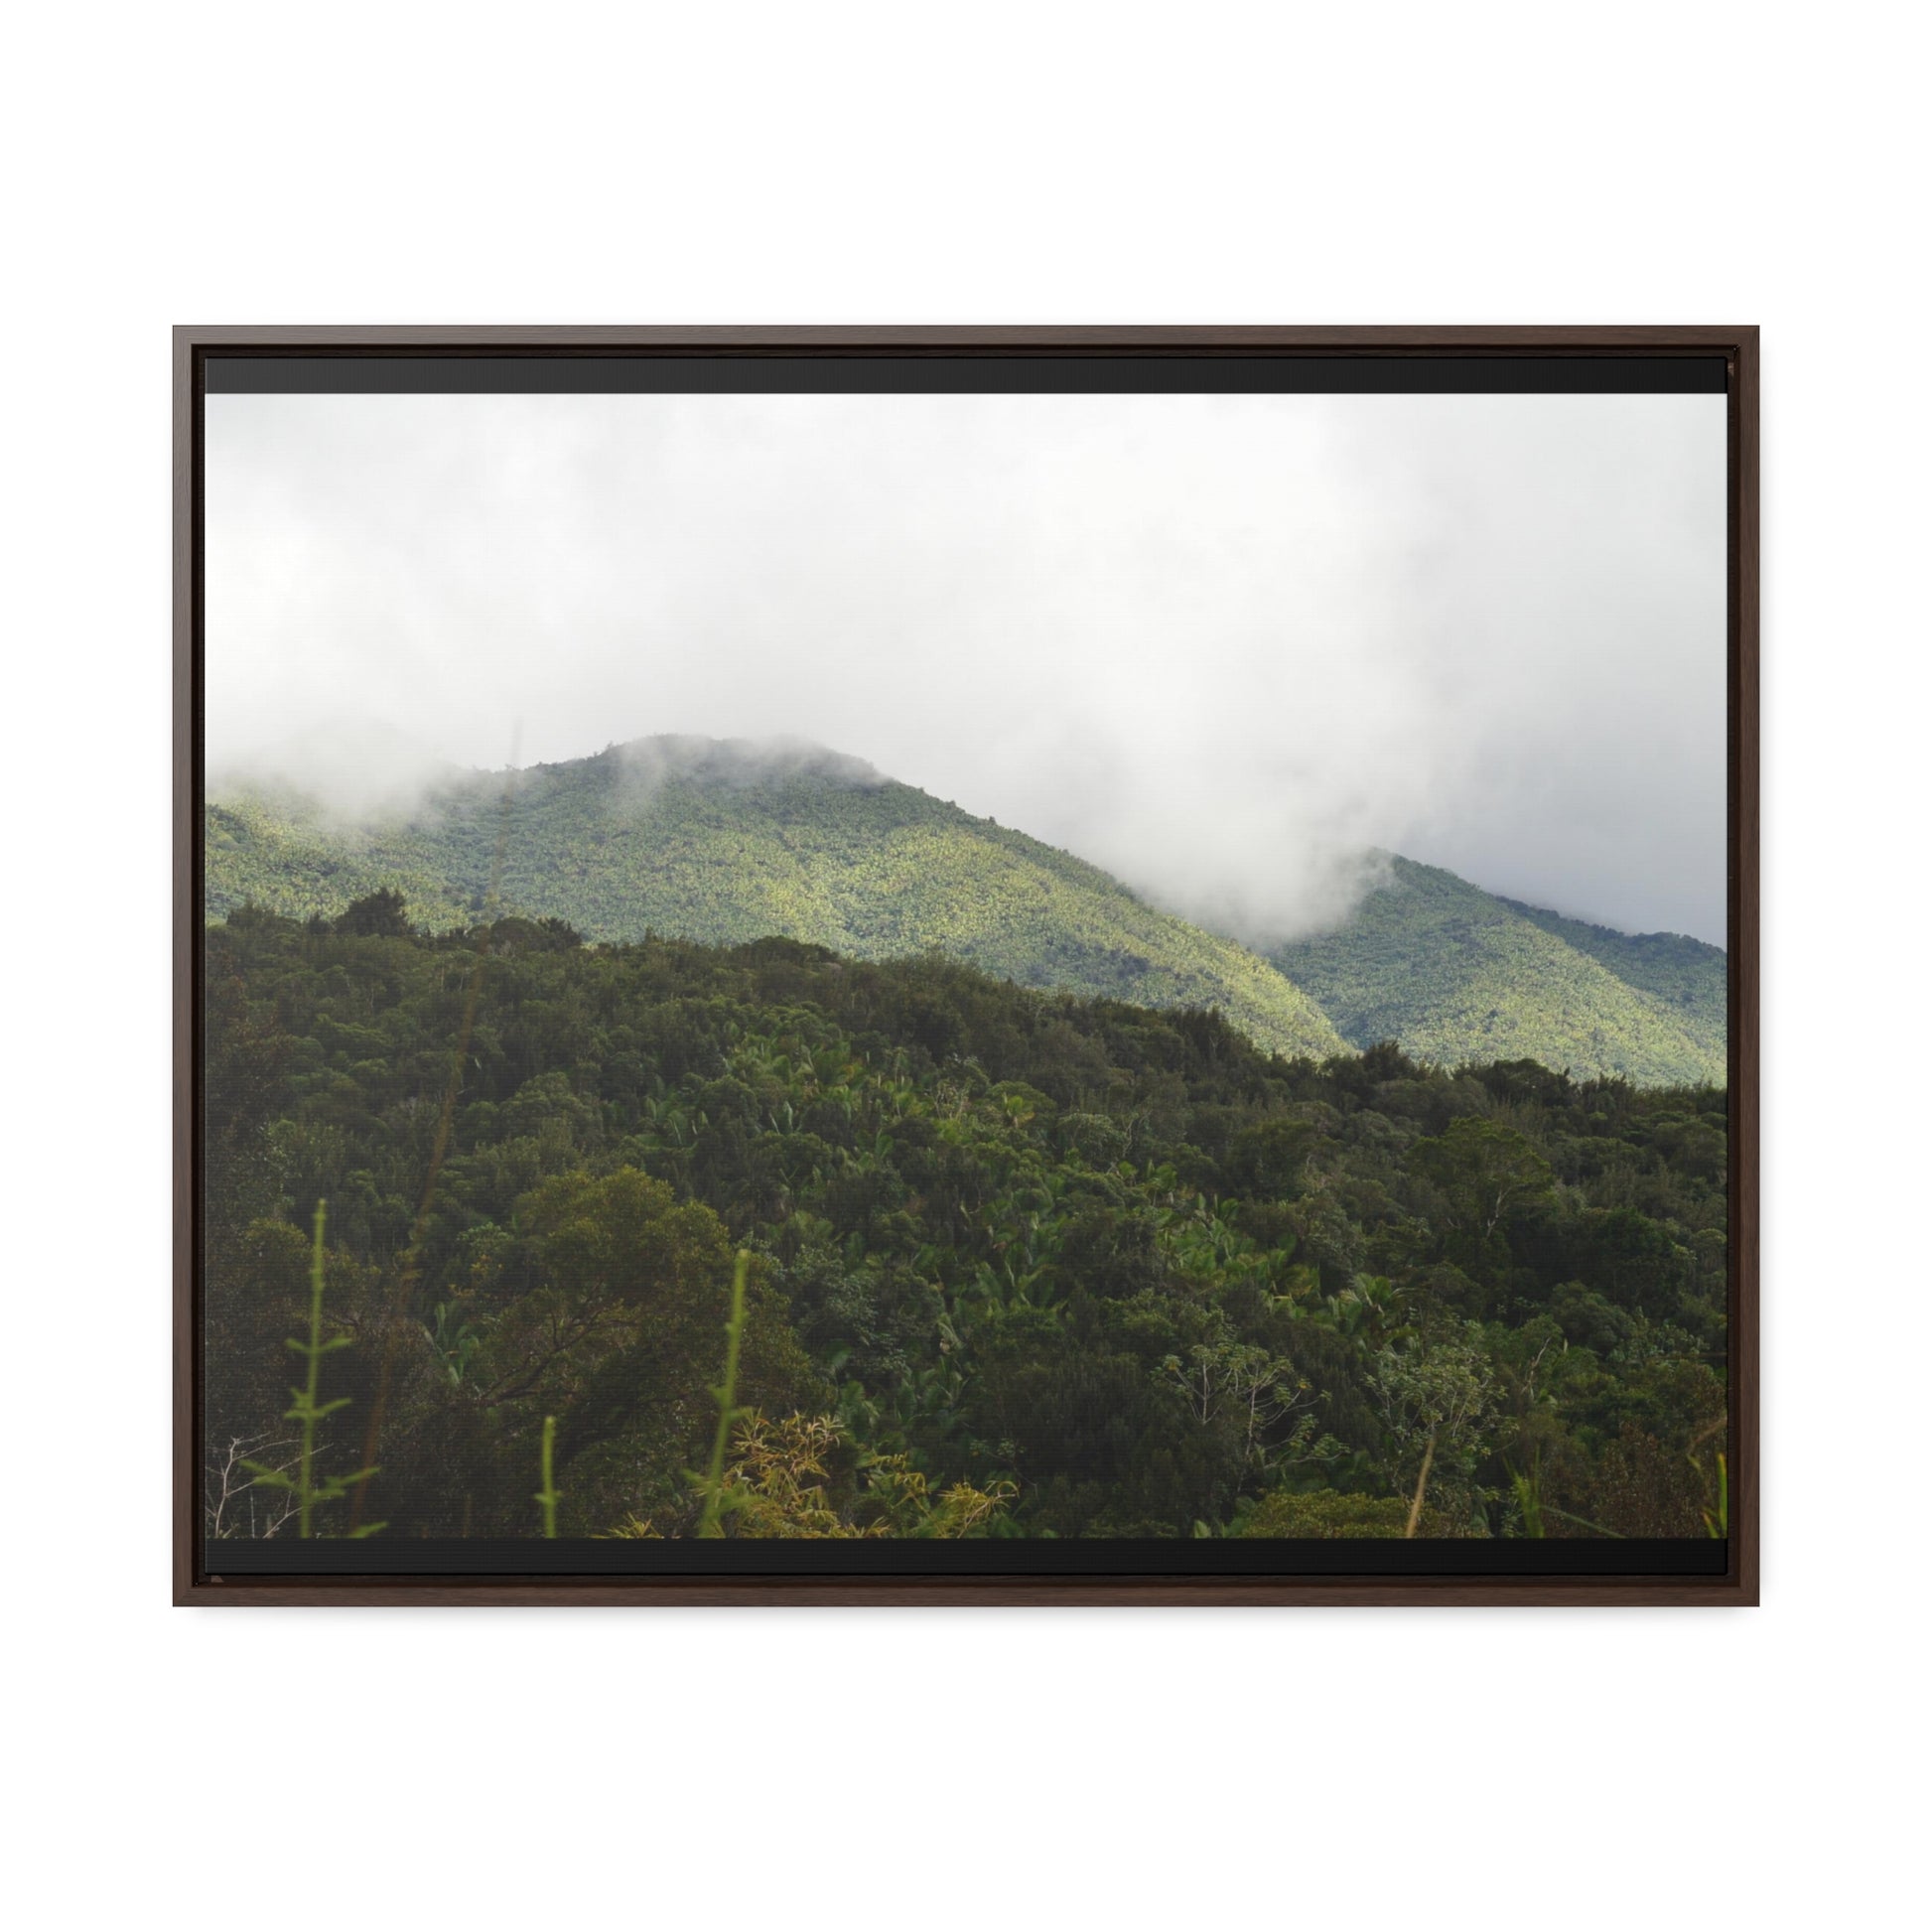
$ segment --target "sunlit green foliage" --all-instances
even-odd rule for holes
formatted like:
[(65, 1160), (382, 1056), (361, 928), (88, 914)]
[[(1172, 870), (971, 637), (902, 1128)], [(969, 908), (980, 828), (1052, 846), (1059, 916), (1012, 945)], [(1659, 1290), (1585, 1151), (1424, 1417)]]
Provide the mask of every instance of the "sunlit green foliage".
[[(906, 1452), (876, 1453), (859, 1449), (837, 1418), (793, 1416), (776, 1422), (751, 1411), (733, 1423), (732, 1459), (706, 1481), (699, 1534), (785, 1539), (966, 1538), (1002, 1534), (1009, 1528), (1008, 1507), (1017, 1491), (1013, 1481), (996, 1478), (985, 1491), (960, 1481), (937, 1493)], [(611, 1533), (621, 1538), (647, 1538), (659, 1535), (652, 1521), (631, 1516)]]
[[(638, 941), (649, 932), (729, 945), (779, 934), (870, 960), (939, 951), (1024, 986), (1062, 989), (1158, 1007), (1216, 1006), (1268, 1050), (1337, 1052), (1344, 1042), (1311, 999), (1243, 946), (1154, 909), (1105, 873), (1049, 846), (830, 756), (771, 762), (699, 741), (644, 741), (641, 745), (520, 774), (506, 831), (500, 904), (534, 919), (557, 917), (591, 940)], [(502, 780), (478, 772), (449, 782), (411, 816), (351, 826), (289, 792), (234, 792), (207, 807), (207, 905), (212, 917), (248, 902), (292, 916), (338, 917), (381, 891), (402, 893), (417, 923), (445, 930), (483, 915), (501, 817)], [(358, 918), (389, 917), (388, 902)]]
[(1727, 1032), (1728, 963), (1723, 949), (1685, 935), (1668, 932), (1629, 934), (1504, 898), (1498, 902), (1579, 951), (1594, 958), (1625, 984), (1660, 1001), (1696, 1043), (1723, 1065)]
[(211, 917), (247, 902), (295, 916), (341, 917), (353, 902), (374, 931), (390, 929), (400, 894), (417, 923), (444, 930), (483, 914), (497, 834), (507, 832), (500, 903), (534, 918), (558, 918), (593, 940), (635, 941), (652, 932), (729, 945), (779, 934), (870, 960), (936, 950), (1018, 983), (1168, 1007), (1215, 1005), (1267, 1050), (1319, 1053), (1389, 1038), (1436, 1064), (1529, 1056), (1584, 1077), (1610, 1073), (1653, 1084), (1725, 1078), (1726, 962), (1722, 950), (1676, 934), (1625, 935), (1492, 896), (1447, 872), (1394, 858), (1382, 883), (1339, 930), (1279, 947), (1267, 958), (1151, 907), (1097, 868), (829, 753), (774, 754), (703, 740), (653, 740), (519, 774), (506, 827), (500, 777), (478, 772), (449, 777), (413, 812), (351, 825), (288, 790), (233, 790), (207, 807), (207, 899)]
[(1616, 1075), (1644, 1084), (1725, 1081), (1725, 961), (1722, 951), (1676, 935), (1623, 936), (1494, 897), (1448, 872), (1395, 858), (1383, 885), (1371, 893), (1340, 929), (1277, 948), (1268, 956), (1287, 976), (1315, 999), (1346, 1040), (1359, 1047), (1394, 1038), (1413, 1056), (1449, 1066), (1476, 1060), (1531, 1058), (1581, 1077)]

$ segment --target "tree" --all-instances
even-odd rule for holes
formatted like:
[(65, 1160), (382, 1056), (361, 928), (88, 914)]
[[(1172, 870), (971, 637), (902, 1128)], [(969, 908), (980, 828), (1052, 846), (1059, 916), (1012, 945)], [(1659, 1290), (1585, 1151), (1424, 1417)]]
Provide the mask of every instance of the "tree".
[(337, 931), (359, 937), (407, 937), (410, 931), (403, 895), (393, 889), (384, 887), (365, 897), (352, 901), (335, 921)]
[[(1245, 1458), (1265, 1466), (1270, 1461), (1269, 1449), (1282, 1424), (1311, 1407), (1313, 1399), (1307, 1380), (1297, 1374), (1293, 1364), (1264, 1347), (1225, 1338), (1192, 1346), (1185, 1359), (1172, 1354), (1162, 1360), (1161, 1378), (1180, 1390), (1197, 1422), (1205, 1429), (1218, 1421), (1239, 1434)], [(1310, 1432), (1298, 1431), (1298, 1441)]]
[(1383, 1349), (1369, 1384), (1395, 1449), (1394, 1466), (1399, 1473), (1420, 1450), (1419, 1464), (1404, 1536), (1415, 1537), (1437, 1460), (1472, 1466), (1494, 1408), (1494, 1381), (1485, 1353), (1471, 1341), (1437, 1341)]
[(1525, 1137), (1513, 1128), (1466, 1116), (1453, 1120), (1442, 1136), (1417, 1142), (1410, 1156), (1413, 1167), (1436, 1184), (1446, 1200), (1449, 1224), (1463, 1232), (1476, 1247), (1487, 1246), (1507, 1211), (1515, 1204), (1549, 1194), (1553, 1184), (1550, 1165)]
[(1229, 1180), (1236, 1191), (1251, 1198), (1266, 1200), (1294, 1196), (1305, 1191), (1305, 1168), (1316, 1140), (1315, 1130), (1306, 1121), (1288, 1118), (1271, 1118), (1239, 1131), (1230, 1139), (1225, 1165)]
[[(695, 1456), (713, 1406), (707, 1391), (718, 1374), (734, 1267), (734, 1245), (717, 1213), (699, 1202), (679, 1202), (668, 1184), (625, 1166), (601, 1176), (578, 1172), (552, 1176), (518, 1203), (516, 1221), (534, 1266), (535, 1284), (490, 1320), (466, 1369), (465, 1391), (474, 1405), (514, 1415), (531, 1440), (543, 1414), (555, 1414), (562, 1486), (581, 1528), (600, 1528), (622, 1508), (662, 1508)], [(748, 1402), (795, 1408), (825, 1394), (759, 1263), (753, 1268), (741, 1380)], [(648, 1494), (635, 1489), (641, 1471)]]

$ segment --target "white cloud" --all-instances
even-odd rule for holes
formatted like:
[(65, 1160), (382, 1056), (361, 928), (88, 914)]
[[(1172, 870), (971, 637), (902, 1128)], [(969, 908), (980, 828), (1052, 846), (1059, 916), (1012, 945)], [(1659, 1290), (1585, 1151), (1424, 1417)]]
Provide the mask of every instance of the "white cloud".
[(1355, 891), (1369, 844), (1454, 867), (1486, 887), (1634, 927), (1666, 926), (1724, 939), (1724, 405), (1722, 397), (215, 396), (208, 399), (208, 727), (211, 762), (243, 759), (345, 713), (368, 718), (462, 763), (555, 760), (652, 733), (805, 737), (1080, 853), (1179, 908), (1270, 936), (1333, 917)]

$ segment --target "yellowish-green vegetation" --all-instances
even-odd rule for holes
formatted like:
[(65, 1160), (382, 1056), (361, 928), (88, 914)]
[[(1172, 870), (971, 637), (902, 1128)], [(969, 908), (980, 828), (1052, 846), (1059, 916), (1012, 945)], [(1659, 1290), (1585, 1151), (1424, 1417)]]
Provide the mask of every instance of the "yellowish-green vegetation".
[(1630, 987), (1654, 997), (1721, 1068), (1724, 1064), (1727, 1033), (1727, 960), (1723, 949), (1685, 935), (1668, 932), (1629, 934), (1502, 897), (1496, 901), (1581, 953), (1588, 954)]
[(1267, 957), (1162, 911), (1092, 865), (827, 752), (769, 750), (704, 740), (653, 740), (518, 774), (507, 815), (502, 778), (476, 772), (450, 775), (414, 809), (350, 823), (286, 789), (228, 789), (207, 807), (207, 907), (215, 919), (246, 902), (289, 916), (330, 918), (380, 888), (400, 893), (417, 927), (457, 929), (484, 916), (497, 838), (504, 835), (500, 906), (536, 919), (559, 918), (587, 939), (629, 943), (652, 933), (726, 945), (782, 935), (867, 961), (937, 951), (1018, 985), (1125, 1000), (1158, 1009), (1216, 1008), (1265, 1050), (1317, 1055), (1392, 1038), (1412, 1055), (1446, 1066), (1520, 1055), (1577, 1073), (1662, 1083), (1725, 1078), (1725, 957), (1721, 950), (1675, 934), (1626, 935), (1494, 897), (1447, 872), (1395, 858), (1386, 881), (1339, 930), (1283, 947)]
[(1579, 1076), (1615, 1075), (1645, 1084), (1725, 1082), (1725, 954), (1674, 934), (1632, 938), (1495, 898), (1449, 872), (1395, 857), (1385, 884), (1371, 893), (1341, 929), (1281, 947), (1269, 955), (1274, 964), (1316, 1000), (1347, 1041), (1361, 1048), (1391, 1038), (1416, 1057), (1447, 1065), (1489, 1059), (1531, 1058)]
[[(1238, 944), (1155, 909), (1105, 873), (1063, 852), (827, 754), (770, 759), (708, 741), (646, 741), (640, 746), (519, 774), (507, 823), (500, 904), (532, 918), (559, 917), (589, 940), (636, 941), (651, 933), (727, 945), (779, 934), (868, 960), (938, 951), (1017, 984), (1121, 999), (1156, 1008), (1216, 1007), (1266, 1050), (1322, 1055), (1345, 1043), (1314, 1003), (1272, 966)], [(349, 825), (290, 792), (232, 792), (207, 808), (207, 907), (217, 918), (245, 901), (290, 916), (336, 916), (352, 900), (385, 887), (401, 893), (416, 923), (448, 929), (483, 915), (502, 811), (502, 781), (478, 772), (450, 782), (410, 815)]]

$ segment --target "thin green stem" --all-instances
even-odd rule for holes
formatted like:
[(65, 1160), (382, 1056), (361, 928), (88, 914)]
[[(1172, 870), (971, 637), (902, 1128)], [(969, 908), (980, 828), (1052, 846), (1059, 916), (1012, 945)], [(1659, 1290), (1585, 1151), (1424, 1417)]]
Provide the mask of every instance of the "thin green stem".
[(727, 1352), (724, 1382), (714, 1391), (718, 1404), (718, 1419), (698, 1535), (703, 1538), (723, 1535), (721, 1521), (724, 1470), (731, 1430), (740, 1413), (735, 1405), (745, 1313), (745, 1299), (751, 1255), (742, 1249), (737, 1256), (730, 1316), (726, 1325)]
[(544, 1510), (544, 1535), (548, 1540), (556, 1537), (556, 1507), (561, 1498), (554, 1481), (553, 1462), (556, 1423), (555, 1416), (545, 1416), (541, 1444), (541, 1470), (543, 1487), (535, 1498)]
[(320, 1363), (323, 1352), (322, 1341), (324, 1291), (326, 1200), (318, 1199), (315, 1213), (311, 1273), (311, 1294), (307, 1385), (297, 1412), (303, 1425), (298, 1487), (299, 1536), (305, 1539), (312, 1537), (312, 1510), (314, 1498), (312, 1470), (318, 1410)]
[(1725, 1539), (1728, 1533), (1728, 1482), (1727, 1457), (1721, 1451), (1716, 1457), (1717, 1483), (1716, 1509), (1706, 1509), (1702, 1512), (1709, 1537), (1715, 1540)]
[[(351, 1345), (346, 1335), (323, 1339), (326, 1201), (317, 1201), (311, 1263), (311, 1303), (308, 1340), (289, 1337), (288, 1348), (308, 1360), (306, 1387), (292, 1390), (292, 1407), (284, 1414), (301, 1425), (301, 1447), (294, 1480), (283, 1471), (252, 1460), (243, 1461), (258, 1485), (293, 1494), (296, 1503), (299, 1537), (307, 1539), (314, 1535), (314, 1508), (317, 1503), (339, 1500), (355, 1484), (376, 1472), (365, 1468), (349, 1476), (316, 1480), (314, 1471), (317, 1424), (349, 1404), (346, 1396), (325, 1403), (320, 1400), (320, 1361), (325, 1355)], [(372, 1534), (384, 1525), (376, 1524), (350, 1532), (354, 1535)]]

